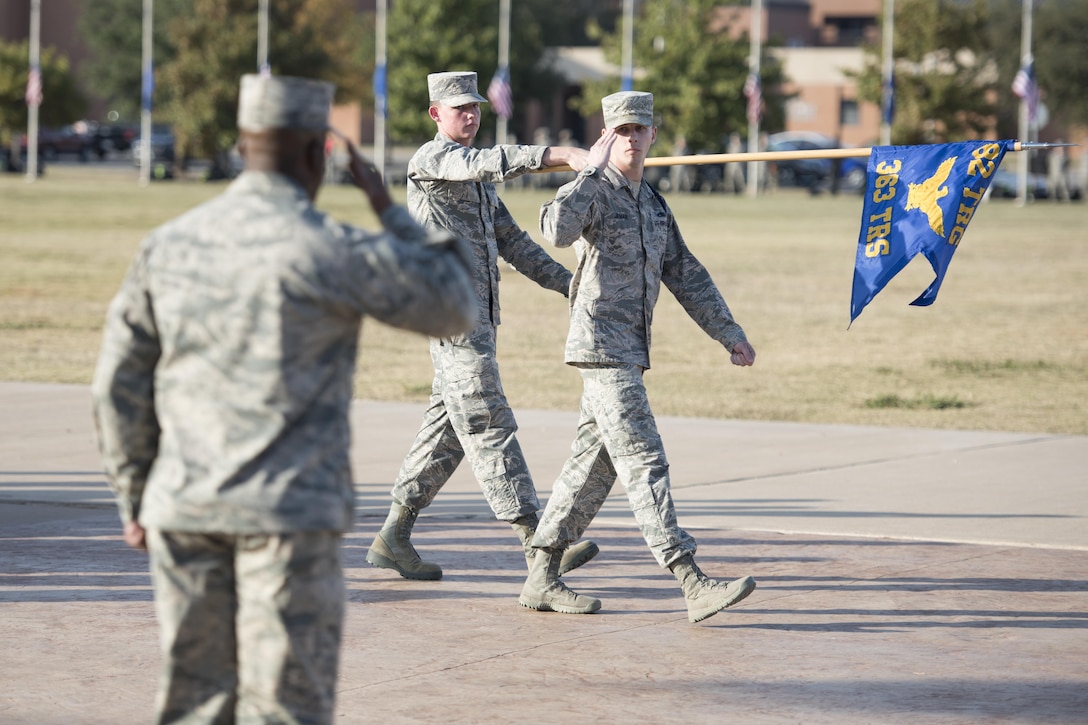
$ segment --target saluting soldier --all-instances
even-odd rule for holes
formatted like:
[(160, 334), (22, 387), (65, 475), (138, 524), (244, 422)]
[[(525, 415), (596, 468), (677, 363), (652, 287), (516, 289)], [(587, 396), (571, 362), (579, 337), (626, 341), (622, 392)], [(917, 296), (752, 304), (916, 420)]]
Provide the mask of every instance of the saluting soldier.
[(555, 485), (533, 542), (538, 554), (518, 600), (524, 607), (568, 613), (592, 613), (601, 607), (599, 599), (575, 593), (556, 577), (556, 565), (571, 542), (578, 540), (601, 508), (617, 477), (623, 485), (641, 531), (657, 562), (679, 579), (691, 622), (700, 621), (745, 598), (756, 586), (749, 575), (726, 584), (708, 578), (695, 563), (696, 541), (678, 525), (671, 493), (667, 460), (642, 378), (650, 363), (651, 321), (662, 282), (698, 325), (728, 350), (734, 365), (749, 366), (756, 354), (704, 266), (688, 250), (666, 201), (642, 178), (646, 156), (658, 133), (653, 121), (653, 95), (631, 91), (606, 96), (602, 102), (606, 130), (590, 150), (585, 168), (541, 208), (540, 226), (545, 237), (559, 248), (574, 245), (579, 262), (570, 286), (570, 326), (564, 360), (579, 370), (584, 385), (577, 439)]
[[(547, 166), (567, 165), (582, 168), (587, 152), (581, 148), (502, 144), (482, 150), (471, 147), (480, 128), (481, 106), (487, 100), (478, 93), (476, 72), (442, 72), (428, 74), (429, 115), (438, 128), (434, 139), (418, 149), (409, 162), (407, 200), (410, 213), (427, 228), (445, 230), (471, 242), (472, 272), (480, 312), (474, 328), (465, 334), (431, 338), (430, 352), (435, 372), (430, 400), (420, 429), (403, 462), (391, 493), (393, 499), (386, 521), (369, 549), (366, 560), (377, 567), (390, 568), (409, 579), (438, 580), (443, 575), (439, 564), (423, 561), (409, 539), (419, 511), (429, 506), (463, 459), (467, 459), (496, 519), (510, 523), (521, 542), (528, 563), (534, 553), (531, 544), (541, 506), (516, 433), (517, 424), (502, 387), (496, 357), (496, 333), (500, 321), (498, 261), (500, 257), (542, 287), (565, 295), (571, 274), (519, 227), (495, 191), (495, 184)], [(572, 546), (561, 567), (564, 572), (590, 560), (599, 550), (591, 541)]]
[(144, 240), (108, 312), (101, 352), (92, 387), (94, 414), (105, 468), (118, 501), (126, 544), (149, 551), (163, 651), (163, 666), (157, 704), (157, 722), (331, 722), (345, 599), (340, 550), (342, 532), (352, 526), (354, 494), (349, 461), (349, 415), (360, 326), (364, 316), (429, 335), (453, 335), (470, 328), (477, 316), (466, 247), (447, 232), (427, 232), (390, 198), (377, 171), (352, 146), (350, 171), (386, 230), (377, 234), (336, 222), (312, 206), (325, 172), (325, 142), (333, 85), (309, 79), (247, 75), (242, 78), (237, 118), (245, 170), (221, 195), (158, 228)]

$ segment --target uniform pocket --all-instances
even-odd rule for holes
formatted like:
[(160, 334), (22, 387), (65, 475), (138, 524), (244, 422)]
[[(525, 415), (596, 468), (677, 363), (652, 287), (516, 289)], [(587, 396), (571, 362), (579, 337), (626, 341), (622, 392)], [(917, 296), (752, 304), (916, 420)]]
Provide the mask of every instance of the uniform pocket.
[(490, 409), (481, 389), (479, 377), (475, 376), (449, 380), (447, 380), (444, 395), (447, 411), (456, 430), (472, 433), (479, 433), (490, 427), (492, 418)]

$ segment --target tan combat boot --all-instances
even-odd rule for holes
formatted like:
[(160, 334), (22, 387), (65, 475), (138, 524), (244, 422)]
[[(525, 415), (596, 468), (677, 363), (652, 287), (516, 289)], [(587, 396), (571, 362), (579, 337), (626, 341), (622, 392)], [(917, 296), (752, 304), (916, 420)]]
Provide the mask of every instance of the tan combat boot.
[(413, 526), (419, 511), (393, 502), (386, 521), (371, 545), (366, 557), (367, 562), (378, 567), (396, 570), (403, 578), (419, 580), (439, 580), (442, 576), (442, 569), (436, 564), (422, 561), (410, 541)]
[[(558, 571), (559, 576), (581, 566), (596, 556), (599, 552), (599, 548), (593, 541), (583, 541), (571, 545), (563, 554)], [(534, 513), (523, 516), (511, 523), (521, 542), (524, 550), (527, 566), (531, 570), (534, 557), (537, 550), (533, 548), (532, 541), (539, 522), (538, 514)]]
[(746, 576), (729, 583), (719, 582), (709, 578), (699, 569), (691, 555), (686, 555), (668, 566), (680, 583), (687, 605), (689, 622), (699, 622), (744, 599), (756, 588), (756, 581), (750, 576)]
[(541, 548), (536, 550), (530, 571), (519, 598), (519, 604), (530, 609), (571, 614), (587, 614), (595, 612), (600, 609), (602, 603), (598, 599), (578, 594), (566, 586), (559, 578), (558, 571), (563, 552), (558, 549)]

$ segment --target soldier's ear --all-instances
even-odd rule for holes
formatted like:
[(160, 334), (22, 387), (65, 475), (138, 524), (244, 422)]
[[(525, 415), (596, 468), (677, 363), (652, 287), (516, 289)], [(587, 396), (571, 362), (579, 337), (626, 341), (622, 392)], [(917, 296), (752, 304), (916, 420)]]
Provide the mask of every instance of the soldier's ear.
[(326, 169), (326, 159), (324, 139), (324, 133), (320, 136), (314, 136), (307, 140), (303, 151), (304, 171), (307, 177), (303, 184), (306, 189), (311, 200), (314, 200), (324, 178)]
[(313, 169), (319, 168), (323, 171), (326, 160), (324, 137), (313, 136), (307, 143), (306, 148), (306, 156), (308, 165)]

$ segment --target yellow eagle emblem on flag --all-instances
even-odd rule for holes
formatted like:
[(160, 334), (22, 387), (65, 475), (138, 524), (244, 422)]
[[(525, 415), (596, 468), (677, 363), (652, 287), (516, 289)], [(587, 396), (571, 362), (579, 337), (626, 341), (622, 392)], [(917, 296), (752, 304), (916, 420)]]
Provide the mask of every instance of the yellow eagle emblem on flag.
[(908, 183), (908, 196), (904, 210), (921, 210), (928, 218), (930, 227), (935, 233), (944, 239), (943, 212), (937, 200), (946, 197), (949, 192), (946, 183), (954, 164), (958, 157), (954, 156), (943, 161), (931, 177), (920, 183)]

